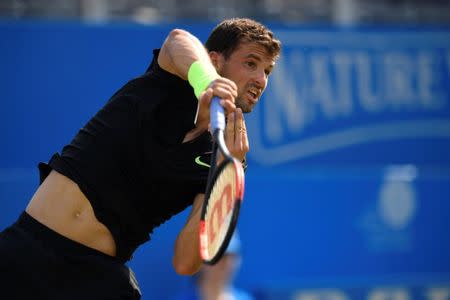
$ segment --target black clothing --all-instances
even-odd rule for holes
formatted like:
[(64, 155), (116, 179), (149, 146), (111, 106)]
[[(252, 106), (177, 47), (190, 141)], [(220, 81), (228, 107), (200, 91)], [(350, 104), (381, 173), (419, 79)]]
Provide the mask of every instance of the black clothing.
[(101, 110), (80, 130), (71, 143), (63, 148), (61, 155), (55, 154), (46, 165), (42, 162), (39, 166), (42, 182), (52, 169), (68, 177), (76, 183), (89, 200), (99, 221), (106, 225), (113, 235), (116, 243), (118, 258), (124, 261), (128, 260), (139, 245), (149, 240), (149, 236), (154, 228), (191, 205), (196, 194), (204, 193), (209, 169), (195, 163), (195, 158), (201, 155), (203, 161), (208, 162), (211, 154), (212, 138), (208, 131), (188, 143), (182, 143), (185, 134), (195, 127), (194, 122), (198, 101), (189, 83), (176, 76), (161, 69), (157, 63), (158, 50), (154, 50), (154, 59), (144, 75), (129, 82), (116, 92)]
[(30, 217), (27, 213), (23, 212), (17, 222), (0, 233), (0, 256), (1, 260), (0, 275), (1, 299), (77, 300), (81, 299), (92, 300), (120, 299), (135, 300), (141, 297), (137, 282), (132, 271), (115, 257), (111, 257), (96, 250), (75, 242), (53, 231)]

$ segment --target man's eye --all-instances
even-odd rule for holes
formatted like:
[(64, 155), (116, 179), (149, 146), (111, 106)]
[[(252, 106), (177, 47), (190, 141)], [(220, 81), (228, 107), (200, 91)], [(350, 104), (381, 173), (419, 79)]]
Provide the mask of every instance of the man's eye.
[(257, 64), (251, 61), (247, 61), (249, 62), (246, 62), (246, 65), (251, 68), (254, 68), (256, 65)]

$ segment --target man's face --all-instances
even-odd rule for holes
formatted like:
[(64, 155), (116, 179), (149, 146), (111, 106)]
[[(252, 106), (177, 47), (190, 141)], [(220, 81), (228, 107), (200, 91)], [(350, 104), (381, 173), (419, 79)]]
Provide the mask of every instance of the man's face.
[(248, 42), (246, 43), (241, 43), (239, 47), (226, 59), (222, 54), (215, 53), (212, 59), (216, 59), (216, 67), (219, 74), (235, 82), (238, 89), (238, 95), (236, 99), (236, 106), (242, 109), (243, 113), (249, 113), (259, 100), (268, 83), (268, 77), (272, 70), (275, 64), (275, 58), (268, 54), (264, 47), (255, 43)]

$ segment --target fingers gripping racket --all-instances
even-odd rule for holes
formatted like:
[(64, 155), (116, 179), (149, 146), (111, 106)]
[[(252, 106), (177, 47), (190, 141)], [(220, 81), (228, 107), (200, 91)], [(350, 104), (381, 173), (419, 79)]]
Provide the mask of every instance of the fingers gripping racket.
[[(210, 119), (214, 140), (213, 151), (205, 196), (201, 214), (199, 239), (200, 237), (200, 252), (203, 262), (207, 264), (215, 264), (222, 256), (228, 245), (237, 223), (241, 203), (243, 198), (244, 188), (244, 173), (241, 162), (232, 156), (229, 152), (225, 143), (224, 135), (225, 123), (225, 114), (219, 98), (213, 97), (211, 105), (211, 112)], [(225, 159), (217, 166), (217, 157), (220, 151)]]

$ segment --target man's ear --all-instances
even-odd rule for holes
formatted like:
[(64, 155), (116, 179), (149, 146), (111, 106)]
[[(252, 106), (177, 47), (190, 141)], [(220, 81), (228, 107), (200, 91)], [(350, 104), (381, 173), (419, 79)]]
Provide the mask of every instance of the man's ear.
[(214, 67), (218, 70), (221, 68), (222, 62), (223, 57), (222, 56), (219, 52), (214, 51), (210, 51), (209, 54), (209, 56)]

